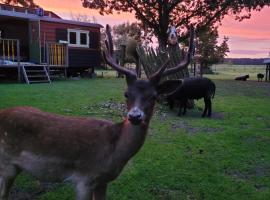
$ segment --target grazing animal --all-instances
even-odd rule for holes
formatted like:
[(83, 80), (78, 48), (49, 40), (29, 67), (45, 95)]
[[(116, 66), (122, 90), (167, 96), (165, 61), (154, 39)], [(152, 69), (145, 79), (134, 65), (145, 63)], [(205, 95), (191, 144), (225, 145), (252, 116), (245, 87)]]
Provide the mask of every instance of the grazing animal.
[(243, 76), (239, 76), (235, 78), (235, 80), (240, 81), (246, 81), (249, 77), (249, 75), (245, 75)]
[[(128, 112), (126, 117), (121, 123), (114, 123), (110, 121), (80, 117), (72, 117), (64, 116), (43, 112), (35, 108), (29, 107), (18, 107), (2, 110), (0, 112), (0, 200), (7, 200), (8, 198), (10, 189), (17, 175), (22, 171), (28, 172), (40, 180), (46, 180), (52, 182), (57, 182), (67, 180), (74, 183), (76, 190), (76, 200), (104, 200), (106, 197), (106, 192), (107, 184), (113, 180), (116, 179), (129, 159), (135, 155), (143, 145), (158, 93), (159, 81), (162, 76), (172, 74), (187, 67), (190, 62), (191, 49), (185, 59), (174, 68), (166, 70), (166, 63), (148, 80), (139, 80), (134, 72), (127, 69), (121, 66), (116, 63), (113, 55), (112, 40), (109, 26), (107, 25), (106, 30), (108, 37), (106, 44), (107, 50), (105, 54), (106, 61), (118, 72), (125, 74), (128, 88), (125, 94)], [(190, 50), (193, 43), (193, 36), (191, 33), (190, 46)]]
[(262, 83), (264, 76), (264, 74), (260, 73), (257, 74), (258, 82), (261, 81)]
[[(173, 108), (175, 103), (179, 103), (179, 110), (178, 114), (179, 116), (187, 114), (186, 113), (188, 99), (197, 99), (204, 98), (205, 107), (203, 112), (202, 117), (205, 117), (206, 113), (208, 117), (211, 117), (212, 111), (212, 104), (211, 99), (214, 98), (216, 87), (214, 83), (210, 79), (202, 77), (188, 77), (190, 78), (185, 78), (182, 80), (168, 80), (166, 84), (166, 80), (164, 84), (163, 82), (163, 88), (165, 84), (166, 85), (174, 89), (178, 84), (178, 88), (168, 95), (167, 96), (167, 100), (169, 105), (172, 110)], [(182, 108), (185, 108), (184, 109), (183, 113), (182, 112)]]

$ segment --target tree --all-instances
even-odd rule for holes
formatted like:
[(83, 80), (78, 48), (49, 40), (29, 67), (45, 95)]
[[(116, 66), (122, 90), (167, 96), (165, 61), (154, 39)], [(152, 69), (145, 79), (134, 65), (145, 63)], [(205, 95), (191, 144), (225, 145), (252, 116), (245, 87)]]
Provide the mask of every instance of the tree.
[(141, 32), (140, 28), (137, 23), (131, 23), (128, 22), (113, 26), (112, 30), (113, 30), (114, 39), (114, 43), (116, 47), (116, 49), (119, 49), (122, 44), (126, 45), (131, 39), (138, 43), (141, 43)]
[(141, 75), (141, 69), (139, 61), (139, 58), (136, 49), (138, 45), (142, 43), (141, 36), (141, 32), (140, 28), (137, 23), (131, 23), (127, 22), (119, 25), (115, 25), (113, 28), (114, 42), (116, 49), (121, 50), (117, 52), (120, 54), (118, 56), (120, 60), (121, 64), (130, 63), (135, 63), (136, 65), (136, 72), (139, 78)]
[(82, 22), (91, 23), (97, 23), (97, 20), (95, 16), (92, 16), (92, 17), (85, 14), (81, 14), (79, 13), (75, 14), (72, 12), (71, 11), (70, 16), (71, 20)]
[(38, 6), (34, 3), (34, 0), (0, 0), (0, 2), (5, 4), (16, 5), (24, 7), (34, 7)]
[(147, 1), (143, 0), (82, 0), (82, 4), (84, 7), (98, 10), (101, 15), (125, 12), (133, 13), (139, 22), (141, 27), (144, 31), (145, 35), (150, 36), (155, 35), (158, 39), (159, 44), (162, 48), (166, 46), (167, 36), (166, 32), (169, 25), (174, 25), (181, 34), (181, 39), (188, 37), (188, 28), (192, 23), (199, 32), (209, 25), (212, 25), (218, 22), (220, 23), (226, 14), (233, 14), (238, 21), (250, 17), (251, 10), (260, 10), (265, 6), (269, 6), (270, 4), (269, 0), (221, 0), (217, 1), (207, 0), (150, 0)]
[(201, 67), (201, 71), (207, 69), (212, 65), (216, 63), (223, 62), (225, 57), (229, 51), (229, 48), (227, 43), (229, 38), (225, 36), (220, 46), (218, 43), (218, 36), (219, 38), (217, 27), (208, 27), (202, 32), (197, 36), (196, 43), (196, 51), (195, 53), (197, 58), (197, 62), (199, 63)]

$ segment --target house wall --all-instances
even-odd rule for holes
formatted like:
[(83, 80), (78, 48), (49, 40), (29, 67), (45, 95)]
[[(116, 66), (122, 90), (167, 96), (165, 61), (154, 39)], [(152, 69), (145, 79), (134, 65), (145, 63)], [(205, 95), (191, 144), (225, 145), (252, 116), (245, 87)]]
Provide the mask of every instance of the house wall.
[(101, 57), (100, 52), (100, 29), (98, 28), (81, 26), (77, 25), (57, 23), (41, 21), (40, 24), (40, 42), (42, 50), (42, 57), (43, 61), (46, 57), (44, 54), (44, 48), (47, 42), (58, 42), (61, 40), (67, 41), (67, 29), (77, 29), (89, 31), (90, 42), (89, 43), (89, 48), (85, 48), (69, 47), (69, 67), (100, 67), (100, 61)]

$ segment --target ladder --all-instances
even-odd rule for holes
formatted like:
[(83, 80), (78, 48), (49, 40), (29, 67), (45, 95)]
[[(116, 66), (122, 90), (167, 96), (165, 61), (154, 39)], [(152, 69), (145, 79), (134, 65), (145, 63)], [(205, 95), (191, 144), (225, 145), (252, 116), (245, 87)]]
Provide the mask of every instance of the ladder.
[(51, 83), (50, 77), (45, 65), (22, 65), (21, 67), (24, 79), (27, 84), (38, 83)]

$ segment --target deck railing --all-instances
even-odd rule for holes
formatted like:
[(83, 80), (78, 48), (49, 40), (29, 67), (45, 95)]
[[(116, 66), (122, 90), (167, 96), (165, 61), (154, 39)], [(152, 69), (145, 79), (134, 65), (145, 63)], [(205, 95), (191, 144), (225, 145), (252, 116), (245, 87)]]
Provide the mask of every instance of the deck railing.
[(50, 66), (55, 66), (62, 67), (60, 66), (67, 67), (68, 65), (68, 46), (67, 44), (57, 43), (47, 43), (47, 64)]
[(19, 40), (15, 39), (4, 39), (0, 38), (0, 59), (4, 61), (10, 61), (20, 63), (20, 45)]

